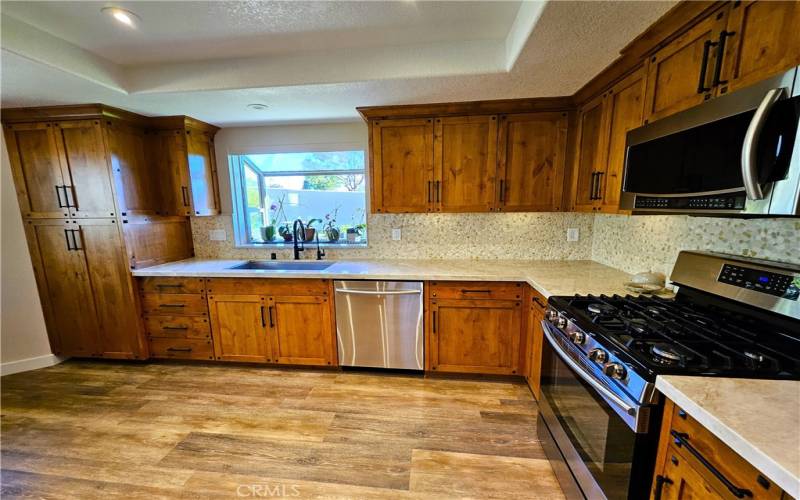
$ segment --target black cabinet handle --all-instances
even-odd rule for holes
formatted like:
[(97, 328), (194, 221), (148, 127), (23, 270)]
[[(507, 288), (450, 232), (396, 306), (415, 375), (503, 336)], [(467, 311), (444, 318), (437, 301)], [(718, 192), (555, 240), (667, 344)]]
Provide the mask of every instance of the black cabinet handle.
[(72, 236), (73, 246), (73, 250), (82, 250), (83, 248), (82, 244), (79, 245), (80, 234), (80, 230), (76, 230), (72, 229), (74, 230), (70, 230), (70, 232)]
[(715, 87), (719, 85), (728, 83), (728, 80), (720, 80), (721, 71), (724, 57), (726, 38), (734, 35), (734, 32), (723, 30), (720, 34), (717, 44), (717, 61), (716, 59), (712, 83), (712, 87)]
[(653, 497), (654, 500), (661, 500), (662, 491), (664, 484), (673, 484), (672, 480), (665, 476), (657, 475), (655, 481), (656, 482), (655, 489)]
[(170, 347), (166, 349), (166, 350), (170, 352), (191, 352), (193, 348), (189, 347), (182, 348), (174, 347)]
[(437, 203), (440, 202), (441, 196), (441, 181), (436, 180), (438, 181), (435, 181), (435, 200)]
[(432, 313), (432, 331), (434, 334), (437, 333), (437, 312), (434, 310)]
[(710, 50), (712, 47), (717, 45), (717, 43), (707, 39), (704, 43), (702, 59), (698, 84), (697, 93), (703, 93), (707, 91), (711, 90), (711, 88), (705, 86), (705, 82), (707, 70), (707, 67)]
[(185, 306), (185, 304), (159, 304), (159, 307), (162, 308), (184, 308)]
[(546, 304), (542, 303), (540, 299), (537, 297), (533, 297), (533, 301), (538, 305), (543, 308), (547, 307), (546, 306)]
[(272, 311), (273, 307), (269, 305), (268, 309), (269, 325), (271, 328), (275, 326), (273, 320), (273, 316)]
[(72, 251), (76, 249), (72, 247), (70, 237), (70, 229), (64, 229), (65, 238), (68, 251)]
[(500, 203), (505, 201), (505, 180), (501, 179), (499, 185), (500, 183), (499, 194), (499, 199)]
[(597, 172), (596, 181), (596, 189), (595, 200), (599, 200), (602, 199), (601, 192), (601, 187), (602, 177), (604, 174), (604, 172)]
[(69, 206), (67, 205), (62, 202), (61, 195), (61, 190), (63, 186), (55, 185), (55, 189), (57, 196), (58, 207), (61, 208), (65, 208)]
[(161, 327), (163, 328), (161, 329), (168, 330), (187, 330), (190, 328), (186, 325), (174, 325), (176, 326), (170, 325), (165, 325)]
[(185, 186), (181, 186), (182, 197), (184, 207), (189, 206), (188, 199), (188, 188)]
[(671, 430), (671, 435), (673, 436), (675, 445), (686, 449), (721, 482), (722, 482), (733, 495), (738, 498), (753, 497), (753, 493), (747, 489), (737, 487), (715, 467), (697, 450), (689, 443), (689, 434), (677, 432), (676, 430)]
[[(77, 198), (74, 185), (65, 185), (64, 190), (66, 202), (67, 207), (78, 208), (76, 200)], [(70, 196), (71, 193), (71, 198)]]
[(263, 305), (260, 307), (260, 311), (262, 327), (266, 327), (265, 314), (265, 309)]
[(470, 293), (491, 293), (491, 289), (461, 289), (461, 293), (465, 294)]
[(597, 177), (598, 172), (592, 172), (591, 177), (590, 189), (590, 193), (589, 200), (595, 200), (596, 185)]
[(431, 203), (432, 201), (432, 187), (433, 183), (432, 181), (428, 181), (427, 184), (427, 199), (428, 203)]

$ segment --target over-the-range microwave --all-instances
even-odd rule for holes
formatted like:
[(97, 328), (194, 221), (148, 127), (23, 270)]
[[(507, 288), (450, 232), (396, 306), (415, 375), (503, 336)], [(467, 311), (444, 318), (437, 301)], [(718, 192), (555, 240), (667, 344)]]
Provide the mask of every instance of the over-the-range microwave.
[(688, 213), (727, 216), (800, 216), (800, 141), (797, 136), (800, 119), (800, 70), (794, 68), (782, 74), (631, 131), (627, 135), (625, 164), (620, 207), (638, 213)]

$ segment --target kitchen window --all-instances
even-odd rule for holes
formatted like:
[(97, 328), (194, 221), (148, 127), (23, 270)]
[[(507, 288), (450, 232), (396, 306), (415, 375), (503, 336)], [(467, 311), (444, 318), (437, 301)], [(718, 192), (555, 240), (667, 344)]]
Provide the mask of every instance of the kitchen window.
[(292, 244), (294, 220), (301, 219), (308, 228), (303, 238), (307, 243), (318, 240), (325, 245), (365, 245), (367, 241), (365, 171), (365, 152), (360, 149), (329, 151), (287, 152), (230, 155), (229, 159), (233, 175), (233, 196), (237, 244), (248, 245), (281, 245)]

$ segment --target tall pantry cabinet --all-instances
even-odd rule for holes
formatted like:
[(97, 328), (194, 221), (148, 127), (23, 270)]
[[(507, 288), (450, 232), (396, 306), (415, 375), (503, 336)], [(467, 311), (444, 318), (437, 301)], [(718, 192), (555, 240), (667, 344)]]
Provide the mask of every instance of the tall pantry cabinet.
[[(174, 173), (161, 170), (152, 153), (151, 131), (161, 118), (147, 118), (101, 105), (3, 110), (3, 124), (11, 168), (53, 354), (65, 356), (143, 359), (149, 355), (130, 269), (193, 255), (188, 218), (171, 216), (163, 201), (162, 190)], [(211, 187), (212, 196), (202, 198), (216, 203), (216, 178), (210, 162), (204, 189)], [(165, 246), (158, 237), (166, 227), (173, 227), (171, 243)], [(187, 149), (179, 149), (174, 155), (189, 163)], [(203, 135), (216, 130), (204, 124)], [(214, 213), (214, 208), (203, 207), (204, 213)]]

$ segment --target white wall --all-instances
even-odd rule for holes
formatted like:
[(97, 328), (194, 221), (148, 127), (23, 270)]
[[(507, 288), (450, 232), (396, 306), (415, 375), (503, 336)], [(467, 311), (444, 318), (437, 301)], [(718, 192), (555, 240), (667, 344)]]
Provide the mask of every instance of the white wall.
[(4, 138), (0, 138), (2, 145), (0, 153), (2, 176), (1, 180), (0, 244), (2, 254), (0, 262), (0, 367), (3, 375), (56, 364), (58, 360), (51, 352), (47, 336), (41, 305), (37, 291), (30, 257), (27, 248), (19, 206), (17, 201)]

